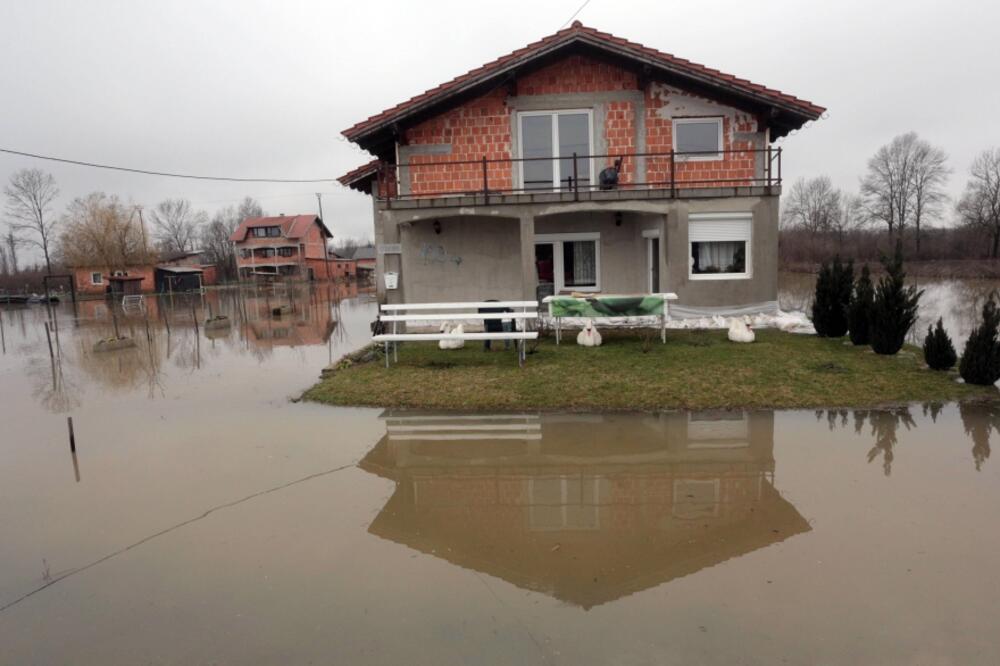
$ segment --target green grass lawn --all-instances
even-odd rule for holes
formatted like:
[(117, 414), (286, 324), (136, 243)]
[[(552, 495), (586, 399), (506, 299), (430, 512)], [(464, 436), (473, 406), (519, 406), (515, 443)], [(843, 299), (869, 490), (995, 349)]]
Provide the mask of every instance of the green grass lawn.
[(463, 350), (443, 351), (430, 342), (400, 345), (399, 361), (386, 370), (381, 355), (373, 362), (344, 363), (304, 394), (303, 399), (332, 404), (455, 410), (563, 409), (568, 410), (659, 410), (663, 409), (853, 407), (997, 397), (995, 387), (976, 387), (957, 383), (955, 374), (926, 370), (920, 349), (909, 347), (889, 358), (838, 340), (758, 329), (755, 344), (729, 343), (725, 331), (668, 331), (667, 344), (644, 344), (638, 332), (607, 332), (600, 348), (578, 347), (572, 335), (558, 348), (550, 337), (542, 340), (523, 368), (518, 367), (514, 350), (483, 352), (481, 343), (467, 343)]

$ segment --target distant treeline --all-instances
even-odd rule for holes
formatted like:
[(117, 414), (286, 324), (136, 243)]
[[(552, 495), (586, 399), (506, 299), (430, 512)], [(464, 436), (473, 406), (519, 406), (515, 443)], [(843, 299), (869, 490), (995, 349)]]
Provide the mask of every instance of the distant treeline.
[(896, 137), (878, 150), (869, 160), (857, 193), (836, 189), (828, 176), (797, 180), (783, 195), (780, 240), (780, 261), (785, 268), (813, 266), (835, 255), (858, 262), (875, 262), (901, 238), (908, 260), (920, 262), (950, 262), (971, 261), (981, 266), (972, 270), (977, 274), (994, 275), (1000, 273), (989, 264), (1000, 257), (1000, 147), (983, 150), (969, 167), (963, 194), (956, 201), (948, 197), (945, 188), (952, 173), (946, 152), (911, 132)]

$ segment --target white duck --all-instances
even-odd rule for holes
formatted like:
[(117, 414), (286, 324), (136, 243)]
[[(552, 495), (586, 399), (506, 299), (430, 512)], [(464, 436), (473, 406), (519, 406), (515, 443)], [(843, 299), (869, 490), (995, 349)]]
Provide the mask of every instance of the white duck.
[(755, 335), (750, 325), (749, 317), (744, 316), (742, 319), (734, 317), (731, 322), (728, 331), (728, 337), (730, 341), (744, 343), (752, 343), (755, 339)]
[[(464, 333), (464, 324), (455, 325), (451, 322), (444, 322), (439, 329), (441, 333), (452, 334), (460, 334)], [(458, 349), (463, 348), (465, 343), (464, 340), (439, 340), (439, 348), (443, 350)]]
[(602, 343), (602, 339), (600, 334), (595, 327), (593, 319), (587, 319), (585, 326), (580, 332), (577, 337), (577, 343), (582, 346), (593, 347), (600, 346)]

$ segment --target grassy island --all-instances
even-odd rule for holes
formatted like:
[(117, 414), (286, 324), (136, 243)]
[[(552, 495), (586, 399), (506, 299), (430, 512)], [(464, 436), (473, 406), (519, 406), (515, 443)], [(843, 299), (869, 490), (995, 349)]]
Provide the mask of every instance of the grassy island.
[(998, 398), (997, 388), (959, 384), (956, 373), (928, 371), (919, 348), (907, 346), (896, 356), (878, 356), (866, 347), (854, 347), (843, 339), (831, 339), (758, 329), (756, 343), (738, 344), (727, 341), (726, 331), (670, 331), (665, 345), (634, 332), (606, 332), (601, 348), (578, 347), (572, 335), (558, 348), (550, 337), (541, 340), (523, 368), (518, 368), (513, 350), (484, 352), (481, 344), (467, 343), (464, 349), (444, 351), (428, 343), (401, 345), (398, 362), (386, 369), (380, 352), (369, 350), (346, 357), (325, 372), (322, 380), (304, 394), (303, 399), (329, 404), (446, 410), (585, 410), (589, 411), (741, 408), (869, 407), (914, 402)]

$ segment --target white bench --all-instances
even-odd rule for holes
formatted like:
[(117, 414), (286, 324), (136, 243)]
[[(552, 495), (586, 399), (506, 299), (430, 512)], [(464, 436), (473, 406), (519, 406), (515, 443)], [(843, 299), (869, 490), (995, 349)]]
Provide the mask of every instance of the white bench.
[[(538, 318), (538, 301), (484, 301), (480, 302), (446, 303), (383, 304), (380, 308), (381, 312), (395, 314), (380, 314), (379, 321), (392, 325), (392, 332), (373, 335), (373, 342), (385, 344), (385, 365), (389, 368), (390, 344), (394, 361), (398, 359), (397, 342), (410, 342), (451, 340), (474, 341), (514, 341), (517, 348), (519, 365), (523, 365), (526, 358), (525, 341), (538, 339), (538, 332), (526, 330), (528, 322)], [(423, 323), (453, 321), (479, 320), (512, 320), (516, 323), (521, 322), (521, 330), (498, 332), (444, 333), (437, 331), (397, 333), (398, 323)], [(497, 312), (481, 313), (476, 311), (481, 308), (498, 309), (510, 309), (510, 312)], [(414, 312), (411, 314), (399, 314), (404, 311)]]

